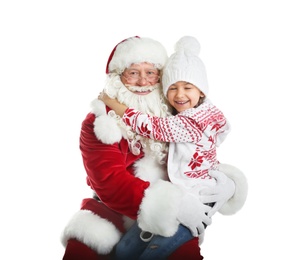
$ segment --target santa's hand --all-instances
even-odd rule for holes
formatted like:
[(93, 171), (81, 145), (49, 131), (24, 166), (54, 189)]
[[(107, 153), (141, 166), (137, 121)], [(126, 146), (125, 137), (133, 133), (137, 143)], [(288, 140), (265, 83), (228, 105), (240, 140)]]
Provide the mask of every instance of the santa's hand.
[(212, 171), (211, 170), (210, 175), (216, 179), (216, 185), (214, 186), (209, 186), (205, 188), (200, 190), (200, 200), (204, 203), (215, 203), (211, 210), (208, 212), (208, 216), (211, 217), (233, 196), (235, 192), (235, 185), (234, 181), (229, 178), (223, 173), (219, 171)]
[(208, 206), (203, 204), (199, 199), (199, 198), (194, 195), (190, 193), (186, 193), (182, 198), (177, 217), (180, 223), (187, 227), (191, 232), (193, 236), (197, 237), (199, 231), (199, 235), (200, 234), (204, 233), (205, 228), (204, 225), (210, 225), (211, 223), (211, 218), (207, 214), (211, 208), (211, 207)]

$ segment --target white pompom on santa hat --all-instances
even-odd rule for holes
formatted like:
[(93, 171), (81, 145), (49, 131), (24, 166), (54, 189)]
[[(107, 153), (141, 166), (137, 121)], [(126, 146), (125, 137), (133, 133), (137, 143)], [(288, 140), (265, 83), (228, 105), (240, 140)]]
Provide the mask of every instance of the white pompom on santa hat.
[(121, 74), (125, 68), (128, 68), (132, 64), (146, 62), (154, 64), (157, 69), (162, 69), (166, 62), (168, 57), (166, 50), (162, 44), (152, 39), (148, 38), (142, 38), (138, 36), (134, 36), (136, 37), (131, 37), (122, 41), (115, 46), (109, 57), (106, 68), (106, 74), (113, 73)]

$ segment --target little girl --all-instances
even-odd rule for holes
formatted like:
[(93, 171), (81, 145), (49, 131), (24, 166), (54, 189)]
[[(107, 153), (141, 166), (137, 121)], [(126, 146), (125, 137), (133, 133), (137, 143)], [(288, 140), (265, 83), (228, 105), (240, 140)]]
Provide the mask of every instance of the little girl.
[[(222, 112), (207, 99), (208, 87), (205, 66), (197, 55), (201, 49), (197, 39), (186, 35), (176, 43), (176, 51), (168, 60), (163, 71), (162, 80), (163, 92), (174, 111), (173, 116), (162, 118), (145, 114), (119, 103), (116, 99), (112, 99), (103, 93), (98, 97), (122, 118), (123, 122), (129, 126), (140, 135), (160, 141), (169, 142), (169, 149), (167, 166), (170, 181), (180, 186), (190, 196), (198, 196), (204, 186), (215, 185), (219, 163), (216, 156), (216, 147), (222, 143), (230, 130), (229, 124)], [(116, 248), (116, 255), (121, 259), (162, 259), (182, 243), (198, 235), (198, 230), (201, 237), (204, 232), (204, 223), (200, 223), (197, 230), (189, 230), (181, 224), (178, 231), (171, 239), (163, 240), (161, 236), (153, 236), (149, 233), (142, 231), (136, 224), (122, 239)], [(203, 212), (208, 208), (210, 217), (219, 209), (213, 204), (206, 207)], [(150, 254), (142, 255), (144, 248), (154, 244), (155, 249)], [(138, 241), (140, 237), (135, 235), (136, 231), (140, 233), (143, 242)], [(133, 248), (130, 254), (127, 249), (128, 244)], [(156, 248), (160, 244), (162, 251)], [(126, 250), (121, 250), (122, 245)], [(138, 224), (142, 229), (142, 223)], [(169, 244), (165, 246), (166, 240)], [(123, 255), (124, 251), (128, 254)]]

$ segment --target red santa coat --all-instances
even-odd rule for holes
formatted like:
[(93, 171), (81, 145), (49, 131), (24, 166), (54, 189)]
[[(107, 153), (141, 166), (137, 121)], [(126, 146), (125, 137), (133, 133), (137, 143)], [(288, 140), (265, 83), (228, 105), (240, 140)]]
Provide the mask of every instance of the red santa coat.
[(149, 187), (150, 183), (135, 177), (133, 167), (135, 161), (143, 157), (143, 154), (138, 155), (134, 155), (130, 152), (127, 141), (123, 138), (120, 141), (113, 144), (106, 144), (98, 140), (97, 139), (93, 132), (95, 118), (95, 114), (89, 114), (83, 123), (82, 128), (82, 132), (80, 140), (80, 146), (82, 153), (84, 165), (88, 175), (87, 182), (96, 193), (104, 204), (115, 211), (136, 220), (138, 210), (144, 194), (145, 189)]
[[(160, 164), (151, 156), (144, 156), (143, 151), (139, 155), (135, 155), (130, 151), (128, 142), (123, 136), (123, 131), (118, 125), (115, 119), (107, 115), (107, 110), (101, 101), (95, 100), (92, 106), (92, 113), (88, 114), (82, 124), (80, 140), (80, 148), (82, 153), (83, 161), (87, 174), (87, 183), (96, 193), (104, 205), (101, 205), (96, 208), (94, 201), (84, 200), (82, 206), (83, 211), (78, 212), (71, 220), (65, 229), (62, 235), (62, 242), (65, 246), (68, 240), (74, 238), (86, 244), (95, 250), (100, 254), (107, 254), (119, 240), (124, 229), (119, 224), (119, 218), (114, 216), (111, 220), (104, 212), (111, 211), (141, 222), (146, 222), (150, 230), (154, 231), (165, 236), (172, 236), (176, 231), (179, 224), (176, 217), (179, 208), (179, 204), (182, 194), (180, 189), (169, 182), (161, 179), (166, 179), (166, 173), (165, 166)], [(82, 229), (82, 223), (89, 223)], [(95, 217), (93, 213), (97, 213)], [(107, 231), (103, 233), (106, 228)], [(103, 238), (99, 235), (102, 234)]]
[[(107, 109), (101, 101), (95, 100), (92, 105), (92, 113), (88, 114), (82, 125), (80, 140), (80, 147), (87, 176), (87, 182), (103, 203), (98, 202), (93, 199), (87, 199), (83, 201), (81, 210), (74, 215), (65, 228), (62, 237), (62, 243), (66, 246), (69, 240), (77, 240), (94, 250), (97, 254), (104, 255), (108, 254), (120, 239), (122, 234), (125, 230), (125, 221), (128, 217), (139, 222), (143, 229), (165, 236), (172, 236), (178, 228), (177, 216), (182, 195), (182, 191), (175, 185), (165, 180), (167, 175), (163, 165), (159, 164), (153, 157), (142, 152), (138, 155), (131, 154), (124, 132), (118, 125), (115, 119), (107, 115)], [(231, 203), (227, 203), (225, 214), (230, 214), (235, 212), (243, 206), (246, 196), (245, 185), (241, 185), (244, 179), (236, 177), (237, 171), (230, 176), (236, 183), (236, 193)]]

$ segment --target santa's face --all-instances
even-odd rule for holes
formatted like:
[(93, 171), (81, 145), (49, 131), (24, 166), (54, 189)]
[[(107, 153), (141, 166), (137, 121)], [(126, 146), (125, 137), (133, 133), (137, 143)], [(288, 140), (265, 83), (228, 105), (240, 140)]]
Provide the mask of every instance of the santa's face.
[(130, 67), (126, 68), (120, 76), (120, 78), (122, 82), (129, 90), (135, 94), (140, 95), (146, 95), (152, 92), (155, 88), (154, 86), (159, 82), (159, 71), (153, 64), (144, 62), (142, 63), (136, 64), (132, 64)]
[[(121, 103), (145, 113), (161, 117), (167, 117), (170, 113), (166, 100), (163, 95), (159, 81), (159, 71), (153, 64), (147, 63), (141, 63), (139, 64), (134, 64), (124, 70), (122, 74), (112, 73), (108, 76), (106, 85), (104, 91), (112, 98), (116, 98)], [(163, 162), (166, 148), (166, 143), (153, 140), (143, 137), (141, 137), (135, 134), (132, 137), (132, 132), (126, 125), (125, 129), (128, 133), (127, 135), (134, 140), (132, 143), (137, 143), (141, 142), (142, 146), (154, 152), (159, 159), (158, 160)], [(136, 154), (134, 149), (140, 150), (140, 147), (133, 147), (133, 153)]]
[(133, 64), (129, 67), (125, 69), (121, 75), (116, 73), (112, 73), (108, 76), (106, 85), (104, 91), (112, 98), (116, 98), (119, 102), (124, 104), (129, 107), (134, 108), (148, 114), (157, 116), (161, 117), (165, 117), (169, 112), (167, 106), (167, 102), (162, 93), (161, 87), (159, 81), (159, 77), (160, 73), (158, 69), (153, 64), (144, 62), (144, 63)]

